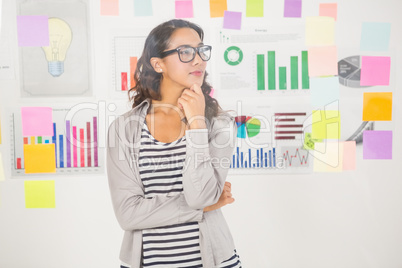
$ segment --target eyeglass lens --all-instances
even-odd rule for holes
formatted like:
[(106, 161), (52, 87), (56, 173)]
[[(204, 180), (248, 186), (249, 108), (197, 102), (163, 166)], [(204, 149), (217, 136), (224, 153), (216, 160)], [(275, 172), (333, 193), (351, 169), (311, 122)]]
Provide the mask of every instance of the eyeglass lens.
[(188, 62), (192, 61), (195, 57), (195, 54), (197, 50), (202, 60), (206, 61), (209, 60), (211, 53), (210, 47), (208, 46), (203, 46), (201, 47), (196, 48), (190, 47), (186, 47), (180, 48), (179, 53), (180, 60), (184, 62)]

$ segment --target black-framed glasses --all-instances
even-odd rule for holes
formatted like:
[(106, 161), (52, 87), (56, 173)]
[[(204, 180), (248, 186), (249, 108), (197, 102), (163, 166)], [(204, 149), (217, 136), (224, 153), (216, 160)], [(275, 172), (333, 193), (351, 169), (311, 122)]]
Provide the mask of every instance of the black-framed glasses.
[(186, 46), (182, 46), (175, 49), (170, 50), (162, 52), (161, 54), (161, 58), (165, 57), (176, 52), (178, 53), (179, 58), (181, 62), (186, 63), (191, 62), (195, 57), (196, 53), (199, 53), (198, 54), (203, 61), (207, 61), (210, 59), (212, 46), (207, 45), (203, 45), (203, 46), (196, 47)]

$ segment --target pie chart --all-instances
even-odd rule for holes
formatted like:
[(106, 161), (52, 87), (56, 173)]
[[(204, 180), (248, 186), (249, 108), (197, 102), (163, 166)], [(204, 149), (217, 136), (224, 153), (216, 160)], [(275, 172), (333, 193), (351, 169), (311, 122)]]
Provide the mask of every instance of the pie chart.
[(230, 46), (232, 47), (227, 48), (224, 53), (224, 59), (226, 63), (232, 66), (234, 66), (240, 64), (243, 59), (243, 53), (241, 49), (239, 47), (235, 46)]
[(342, 85), (349, 87), (358, 88), (365, 87), (367, 86), (360, 86), (361, 64), (361, 58), (360, 55), (359, 55), (347, 57), (338, 62), (338, 67), (339, 83)]
[(238, 128), (237, 135), (238, 138), (244, 138), (248, 137), (250, 138), (260, 134), (261, 124), (260, 120), (257, 119), (250, 116), (238, 116), (234, 118), (236, 119), (235, 120)]

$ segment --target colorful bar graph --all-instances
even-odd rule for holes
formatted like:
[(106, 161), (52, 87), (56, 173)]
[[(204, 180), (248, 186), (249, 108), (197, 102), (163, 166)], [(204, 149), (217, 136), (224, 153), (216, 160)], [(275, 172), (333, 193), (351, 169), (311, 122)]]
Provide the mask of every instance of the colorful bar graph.
[(265, 90), (265, 67), (264, 55), (260, 55), (257, 55), (257, 89), (260, 90)]
[(279, 89), (282, 90), (286, 90), (287, 88), (287, 83), (286, 79), (287, 81), (286, 74), (286, 67), (279, 67)]
[(276, 70), (275, 63), (275, 51), (268, 51), (268, 89), (271, 90), (275, 90), (276, 88), (276, 75), (275, 68)]
[(292, 91), (293, 89), (297, 89), (299, 88), (298, 77), (298, 56), (291, 56), (290, 61), (291, 67), (290, 71), (291, 87)]

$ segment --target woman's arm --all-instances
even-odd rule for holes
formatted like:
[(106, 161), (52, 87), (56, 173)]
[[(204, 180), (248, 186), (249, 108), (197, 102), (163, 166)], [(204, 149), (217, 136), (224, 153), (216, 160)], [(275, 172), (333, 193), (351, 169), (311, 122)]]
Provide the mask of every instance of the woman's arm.
[(224, 188), (225, 182), (230, 165), (232, 154), (235, 146), (237, 129), (236, 124), (233, 117), (226, 114), (224, 114), (213, 119), (212, 124), (212, 131), (210, 132), (206, 129), (195, 129), (186, 131), (187, 146), (186, 161), (183, 171), (183, 191), (187, 202), (192, 209), (202, 209), (217, 203), (220, 198)]
[[(136, 144), (130, 143), (125, 130), (130, 123), (136, 125), (134, 121), (128, 123), (121, 117), (110, 126), (108, 134), (107, 159), (107, 171), (110, 190), (114, 210), (117, 219), (123, 230), (130, 230), (143, 229), (169, 225), (192, 221), (201, 221), (203, 213), (202, 209), (194, 209), (189, 207), (184, 197), (183, 193), (173, 196), (157, 196), (150, 199), (144, 198), (144, 192), (141, 180), (129, 163), (134, 160), (130, 154), (129, 145), (135, 146)], [(119, 120), (121, 125), (126, 125), (123, 128), (119, 127)], [(137, 163), (131, 163), (132, 165)]]

